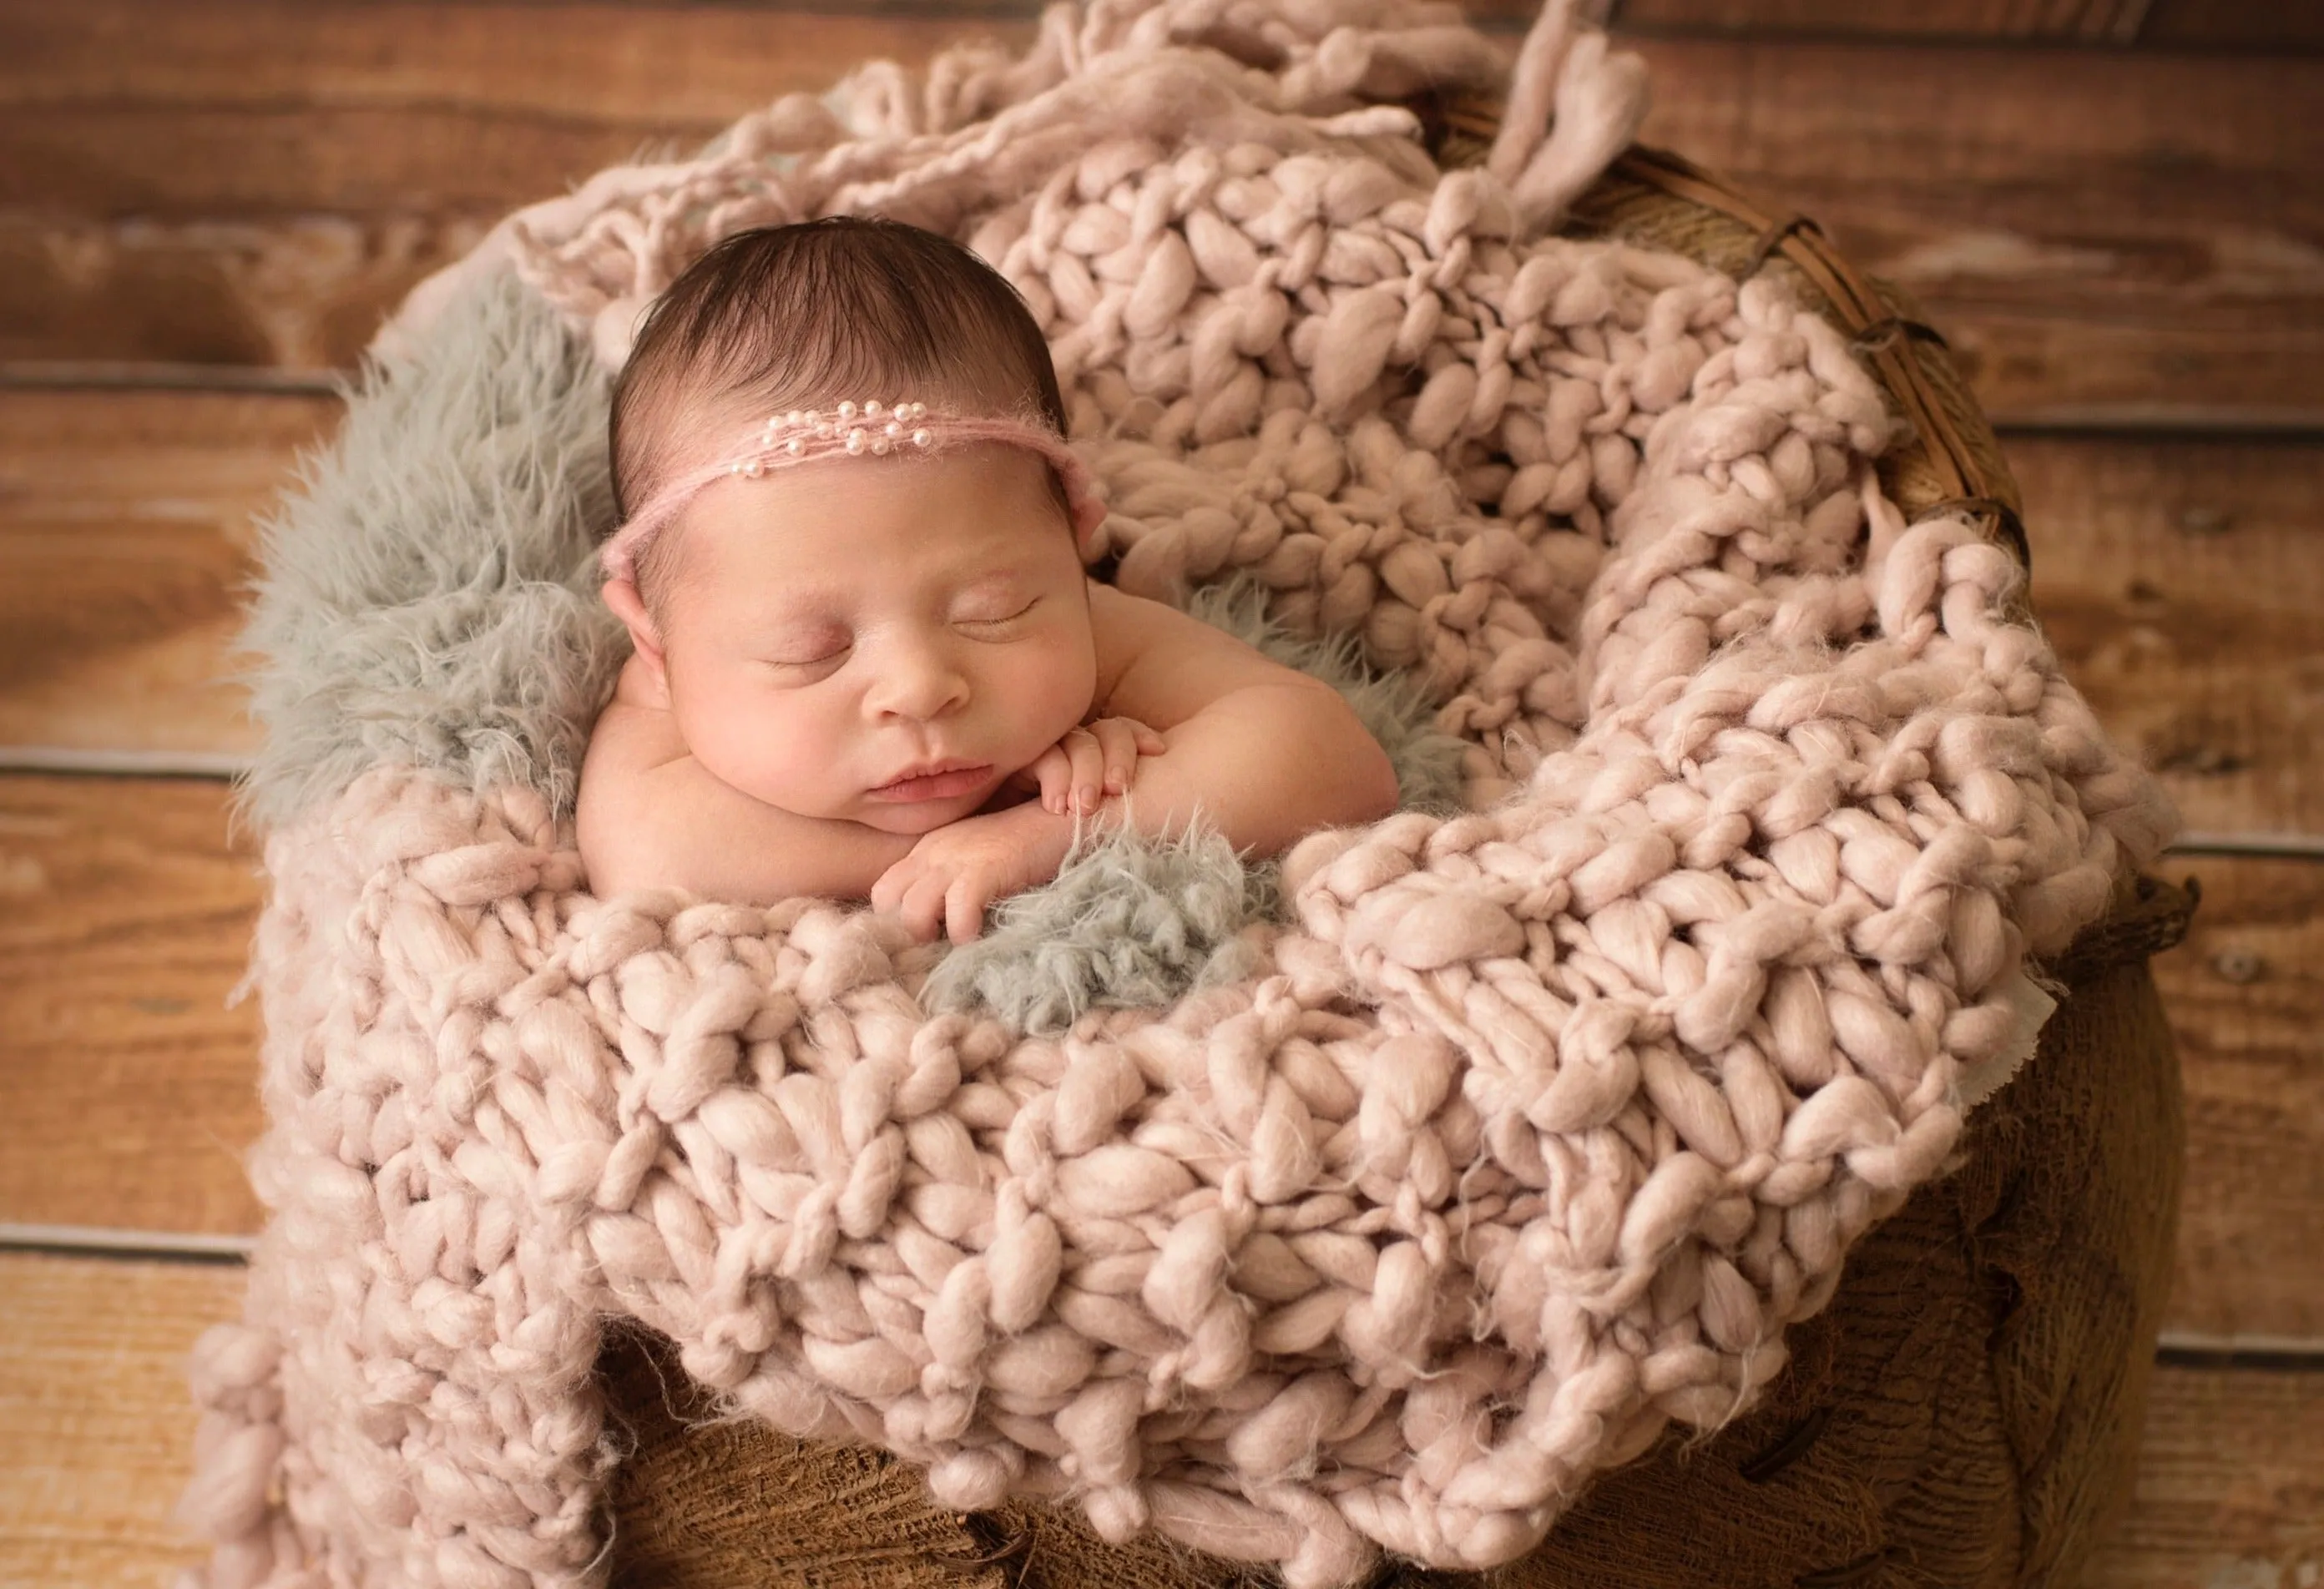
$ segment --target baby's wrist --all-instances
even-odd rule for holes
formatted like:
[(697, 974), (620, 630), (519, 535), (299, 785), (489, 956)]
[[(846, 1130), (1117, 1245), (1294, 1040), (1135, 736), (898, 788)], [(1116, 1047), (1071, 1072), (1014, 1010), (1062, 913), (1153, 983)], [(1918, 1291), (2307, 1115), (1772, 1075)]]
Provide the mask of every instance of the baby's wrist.
[(1029, 840), (1061, 838), (1069, 845), (1074, 826), (1074, 818), (1068, 814), (1051, 812), (1037, 798), (990, 813), (980, 820), (1000, 822), (1005, 831)]
[(1008, 843), (1022, 856), (1036, 882), (1052, 878), (1072, 848), (1075, 824), (1072, 816), (1049, 812), (1038, 801), (1030, 801), (981, 820), (998, 822)]

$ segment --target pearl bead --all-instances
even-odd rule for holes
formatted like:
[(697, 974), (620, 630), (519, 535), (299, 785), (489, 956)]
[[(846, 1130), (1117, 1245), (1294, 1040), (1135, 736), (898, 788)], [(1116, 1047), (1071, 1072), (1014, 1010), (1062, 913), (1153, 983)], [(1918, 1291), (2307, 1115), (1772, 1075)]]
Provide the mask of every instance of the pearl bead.
[(787, 444), (787, 449), (789, 455), (795, 457), (802, 455), (805, 450), (804, 439), (793, 436)]
[(843, 400), (838, 406), (837, 411), (838, 417), (843, 422), (854, 420), (859, 411), (857, 405), (852, 400)]
[(928, 429), (921, 428), (913, 432), (911, 439), (917, 446), (924, 449), (931, 445), (934, 436)]
[(845, 443), (845, 450), (852, 455), (859, 455), (863, 452), (865, 445), (865, 436), (863, 431), (859, 428), (848, 432)]
[(742, 472), (746, 477), (755, 479), (762, 475), (764, 468), (763, 463), (756, 458), (752, 458), (744, 464)]
[(862, 407), (862, 413), (866, 418), (878, 418), (883, 411), (883, 406), (879, 400), (866, 400)]
[(890, 450), (891, 443), (883, 436), (874, 441), (872, 445), (872, 451), (878, 455), (886, 455)]

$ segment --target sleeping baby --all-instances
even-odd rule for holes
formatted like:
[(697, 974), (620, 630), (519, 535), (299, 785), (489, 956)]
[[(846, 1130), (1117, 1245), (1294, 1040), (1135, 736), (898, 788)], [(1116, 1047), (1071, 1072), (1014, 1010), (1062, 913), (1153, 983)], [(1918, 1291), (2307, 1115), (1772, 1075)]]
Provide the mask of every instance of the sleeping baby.
[(577, 801), (580, 850), (597, 895), (670, 885), (707, 898), (762, 904), (798, 895), (869, 900), (925, 939), (976, 937), (990, 903), (1053, 878), (1081, 831), (1120, 824), (1164, 837), (1199, 819), (1247, 854), (1277, 854), (1312, 829), (1379, 819), (1397, 801), (1390, 761), (1336, 692), (1184, 613), (1087, 578), (1081, 552), (1103, 514), (1084, 466), (1063, 441), (1064, 409), (1046, 343), (1012, 287), (962, 245), (899, 223), (840, 218), (742, 233), (721, 243), (670, 286), (647, 317), (613, 395), (611, 440), (615, 501), (627, 518), (602, 548), (605, 596), (635, 648), (591, 735)]

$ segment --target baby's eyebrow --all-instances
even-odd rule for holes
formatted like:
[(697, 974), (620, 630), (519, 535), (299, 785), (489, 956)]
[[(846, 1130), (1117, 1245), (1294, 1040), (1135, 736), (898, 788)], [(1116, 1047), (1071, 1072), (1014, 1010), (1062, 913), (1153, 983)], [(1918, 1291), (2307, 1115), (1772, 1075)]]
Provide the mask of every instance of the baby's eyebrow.
[(779, 616), (770, 627), (785, 634), (845, 635), (853, 626), (834, 615), (819, 614), (794, 614)]
[(764, 632), (793, 638), (801, 636), (845, 635), (852, 627), (832, 604), (784, 602), (764, 611), (753, 627)]
[(840, 623), (849, 605), (849, 586), (808, 578), (795, 583), (787, 581), (764, 593), (762, 610), (770, 618), (786, 620), (827, 620)]

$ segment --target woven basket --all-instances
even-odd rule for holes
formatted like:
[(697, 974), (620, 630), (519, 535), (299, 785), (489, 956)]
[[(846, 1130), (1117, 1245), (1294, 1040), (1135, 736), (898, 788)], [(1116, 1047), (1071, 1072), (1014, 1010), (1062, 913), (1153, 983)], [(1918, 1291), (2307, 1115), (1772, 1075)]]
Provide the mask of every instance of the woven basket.
[[(2193, 896), (2150, 879), (2123, 877), (2112, 912), (2046, 970), (2069, 991), (2024, 1073), (1969, 1118), (1961, 1170), (1922, 1190), (1855, 1248), (1831, 1307), (1791, 1331), (1792, 1364), (1757, 1409), (1709, 1438), (1674, 1432), (1637, 1461), (1597, 1481), (1531, 1557), (1490, 1575), (1496, 1589), (1884, 1584), (1972, 1586), (2072, 1583), (2106, 1516), (2126, 1492), (2172, 1249), (2184, 1133), (2176, 1061), (2144, 960), (2183, 936)], [(1269, 1583), (1273, 1575), (1148, 1539), (1121, 1548), (1100, 1542), (1073, 1513), (1024, 1503), (979, 1516), (931, 1510), (918, 1471), (871, 1450), (809, 1446), (752, 1423), (717, 1420), (657, 1339), (619, 1336), (601, 1364), (612, 1411), (636, 1438), (613, 1487), (615, 1584), (675, 1589), (800, 1584), (867, 1589), (1175, 1589)], [(1739, 278), (1771, 271), (1855, 340), (1915, 434), (1881, 463), (1883, 485), (1910, 518), (1964, 505), (2023, 560), (2028, 554), (2015, 488), (1995, 438), (1936, 335), (1904, 295), (1849, 268), (1805, 218), (1762, 210), (1708, 173), (1665, 153), (1633, 149), (1578, 204), (1574, 226), (1681, 253)], [(1497, 106), (1423, 106), (1441, 161), (1473, 164), (1491, 137)], [(1488, 1580), (1390, 1566), (1379, 1584), (1452, 1585)]]

